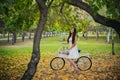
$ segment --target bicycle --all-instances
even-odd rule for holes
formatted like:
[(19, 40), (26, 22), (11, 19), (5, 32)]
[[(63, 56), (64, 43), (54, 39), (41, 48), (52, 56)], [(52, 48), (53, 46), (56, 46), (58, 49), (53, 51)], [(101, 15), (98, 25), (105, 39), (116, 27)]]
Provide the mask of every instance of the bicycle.
[[(92, 65), (92, 61), (90, 56), (86, 55), (80, 55), (79, 58), (78, 57), (76, 61), (74, 61), (76, 65), (79, 70), (85, 71), (90, 69)], [(63, 58), (65, 58), (70, 54), (66, 53), (68, 54), (64, 54), (58, 53), (58, 56), (53, 58), (50, 62), (50, 65), (51, 69), (55, 70), (59, 70), (63, 69), (63, 68), (65, 65), (65, 59)], [(79, 54), (80, 52), (82, 51), (78, 49)], [(64, 48), (65, 48), (65, 47), (64, 46)], [(67, 48), (66, 47), (66, 49), (67, 49)], [(63, 48), (63, 50), (64, 50), (64, 49)]]

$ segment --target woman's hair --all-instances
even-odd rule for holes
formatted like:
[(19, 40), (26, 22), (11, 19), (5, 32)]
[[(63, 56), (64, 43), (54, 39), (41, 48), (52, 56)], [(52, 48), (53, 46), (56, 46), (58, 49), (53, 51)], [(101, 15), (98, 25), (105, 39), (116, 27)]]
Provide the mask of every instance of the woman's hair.
[[(75, 40), (76, 32), (76, 28), (73, 28), (74, 30), (72, 38), (72, 44), (74, 44)], [(70, 38), (72, 34), (70, 30), (69, 35), (67, 41), (69, 44), (69, 38)]]

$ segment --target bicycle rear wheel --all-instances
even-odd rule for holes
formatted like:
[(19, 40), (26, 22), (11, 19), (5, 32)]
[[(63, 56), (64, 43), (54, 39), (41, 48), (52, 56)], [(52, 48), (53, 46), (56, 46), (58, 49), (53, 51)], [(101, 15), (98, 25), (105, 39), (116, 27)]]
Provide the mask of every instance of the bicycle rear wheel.
[(90, 58), (86, 56), (82, 56), (78, 58), (77, 61), (77, 65), (78, 69), (85, 71), (90, 69), (92, 65), (92, 62)]
[(50, 63), (50, 65), (51, 69), (56, 70), (60, 70), (64, 67), (65, 63), (65, 60), (64, 59), (59, 57), (56, 57), (52, 59)]

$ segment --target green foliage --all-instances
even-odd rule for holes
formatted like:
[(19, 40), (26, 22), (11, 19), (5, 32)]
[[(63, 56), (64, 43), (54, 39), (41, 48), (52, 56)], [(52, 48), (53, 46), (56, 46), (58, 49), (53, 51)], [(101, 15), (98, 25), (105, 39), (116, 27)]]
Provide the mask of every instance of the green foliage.
[[(111, 0), (113, 1), (109, 0), (86, 0), (84, 1), (88, 3), (95, 13), (96, 13), (103, 8), (106, 8), (104, 9), (106, 14), (108, 18), (110, 18), (120, 21), (120, 4), (119, 6), (120, 2), (119, 0)], [(104, 14), (104, 16), (105, 16), (105, 15)]]
[(15, 1), (17, 0), (12, 0), (10, 1), (3, 1), (0, 5), (1, 10), (2, 8), (2, 18), (5, 22), (5, 25), (7, 30), (12, 32), (15, 31), (22, 31), (20, 30), (24, 31), (28, 31), (29, 29), (36, 19), (38, 20), (39, 19), (35, 17), (38, 17), (38, 11), (37, 6), (34, 2), (33, 0), (30, 1), (26, 0), (22, 1), (24, 0)]
[[(0, 18), (4, 19), (6, 28), (6, 30), (13, 32), (11, 31), (28, 31), (36, 28), (39, 17), (39, 12), (38, 7), (35, 1), (36, 0), (27, 1), (29, 0), (21, 0), (15, 1), (17, 0), (3, 1), (4, 0), (0, 1), (0, 9), (2, 12), (2, 14), (0, 14)], [(60, 13), (61, 5), (61, 4), (65, 2), (70, 2), (74, 0), (54, 0), (49, 10), (48, 16), (48, 20), (45, 28), (44, 31), (50, 31), (54, 32), (63, 31), (70, 31), (68, 30), (72, 27), (76, 27), (78, 31), (81, 31), (86, 32), (87, 30), (87, 26), (91, 25), (90, 24), (90, 16), (86, 13), (80, 9), (69, 5), (67, 4), (64, 5), (63, 12), (64, 16)], [(95, 14), (99, 12), (101, 14), (110, 18), (117, 19), (115, 20), (120, 20), (120, 6), (118, 5), (119, 1), (117, 0), (109, 1), (111, 0), (84, 0), (85, 2), (89, 4), (92, 9), (94, 10)], [(52, 0), (45, 0), (47, 1), (46, 4), (49, 5)], [(66, 16), (66, 20), (65, 18)]]

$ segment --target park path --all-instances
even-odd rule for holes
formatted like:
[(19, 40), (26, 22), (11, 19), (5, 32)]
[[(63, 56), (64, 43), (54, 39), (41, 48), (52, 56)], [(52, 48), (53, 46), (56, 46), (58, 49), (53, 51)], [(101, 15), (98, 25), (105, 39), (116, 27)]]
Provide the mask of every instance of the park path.
[[(4, 41), (8, 40), (8, 38), (0, 38), (0, 41)], [(27, 36), (25, 36), (25, 40), (26, 39), (30, 38)], [(17, 37), (17, 39), (22, 39), (22, 37)], [(12, 38), (9, 38), (9, 40), (12, 40)], [(32, 36), (30, 37), (32, 38), (34, 37)]]

